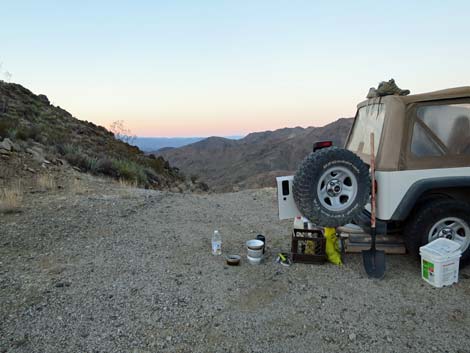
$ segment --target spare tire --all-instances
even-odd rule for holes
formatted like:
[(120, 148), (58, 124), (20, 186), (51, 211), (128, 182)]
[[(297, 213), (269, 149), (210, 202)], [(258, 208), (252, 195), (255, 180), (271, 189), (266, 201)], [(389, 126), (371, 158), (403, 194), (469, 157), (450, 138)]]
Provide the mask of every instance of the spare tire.
[(293, 196), (299, 211), (312, 222), (324, 227), (337, 227), (350, 223), (354, 217), (361, 213), (369, 199), (371, 186), (369, 167), (355, 154), (348, 150), (336, 147), (330, 147), (313, 152), (302, 161), (295, 175), (293, 183)]

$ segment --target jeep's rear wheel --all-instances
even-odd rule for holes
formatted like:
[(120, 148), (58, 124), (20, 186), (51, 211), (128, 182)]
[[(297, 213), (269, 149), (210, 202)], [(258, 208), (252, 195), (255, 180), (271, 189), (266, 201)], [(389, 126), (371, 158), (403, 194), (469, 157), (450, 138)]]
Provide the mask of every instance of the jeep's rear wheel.
[(460, 261), (461, 268), (470, 262), (470, 205), (464, 202), (456, 200), (445, 199), (431, 202), (423, 206), (411, 215), (407, 224), (404, 229), (405, 241), (409, 253), (417, 257), (419, 256), (419, 247), (420, 247), (438, 238), (445, 238), (450, 239), (459, 243), (462, 254)]
[(312, 153), (302, 161), (298, 169), (293, 182), (293, 196), (299, 211), (312, 222), (322, 226), (335, 227), (350, 223), (354, 217), (360, 213), (367, 202), (370, 194), (370, 185), (369, 168), (360, 158), (351, 151), (335, 147), (330, 147)]
[(470, 229), (468, 224), (463, 220), (459, 218), (455, 217), (449, 217), (441, 220), (435, 223), (431, 229), (428, 234), (428, 242), (432, 241), (439, 238), (445, 238), (456, 241), (460, 246), (460, 248), (463, 252), (467, 249), (470, 243)]

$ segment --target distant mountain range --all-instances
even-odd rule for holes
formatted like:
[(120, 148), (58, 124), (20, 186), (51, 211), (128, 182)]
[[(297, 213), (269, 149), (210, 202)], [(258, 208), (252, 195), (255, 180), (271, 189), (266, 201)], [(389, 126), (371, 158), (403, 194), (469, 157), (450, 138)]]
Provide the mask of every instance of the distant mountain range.
[[(145, 152), (152, 152), (157, 151), (163, 148), (175, 148), (183, 146), (200, 141), (205, 139), (207, 137), (143, 137), (138, 137), (133, 140), (131, 144), (138, 147)], [(228, 136), (225, 138), (232, 139), (239, 139), (243, 136)]]
[(255, 188), (275, 185), (275, 176), (293, 174), (301, 160), (312, 151), (312, 146), (314, 142), (325, 140), (332, 140), (335, 146), (343, 146), (353, 122), (353, 118), (342, 118), (323, 127), (311, 127), (305, 128), (299, 127), (287, 128), (271, 131), (252, 133), (243, 138), (236, 140), (219, 137), (212, 137), (181, 147), (161, 150), (157, 153), (170, 161), (171, 165), (178, 167), (187, 175), (197, 175), (213, 189), (217, 191), (228, 191), (246, 188)]

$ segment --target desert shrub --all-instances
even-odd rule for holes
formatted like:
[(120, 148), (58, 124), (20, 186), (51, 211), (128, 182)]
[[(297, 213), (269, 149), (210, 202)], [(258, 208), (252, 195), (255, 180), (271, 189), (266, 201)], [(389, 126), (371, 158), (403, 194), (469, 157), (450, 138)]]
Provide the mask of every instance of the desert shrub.
[(38, 118), (40, 111), (40, 109), (36, 106), (30, 102), (23, 101), (22, 104), (16, 106), (16, 115), (20, 117), (30, 121), (34, 121)]
[(98, 172), (99, 163), (99, 159), (95, 157), (88, 157), (87, 160), (87, 169), (85, 169), (93, 174), (97, 174)]
[(96, 173), (99, 174), (107, 175), (116, 178), (118, 178), (119, 175), (117, 170), (115, 164), (111, 158), (107, 157), (102, 157), (98, 159), (97, 164)]
[(4, 119), (0, 120), (0, 137), (6, 138), (4, 137), (10, 137), (10, 131), (15, 128), (15, 123), (13, 120), (9, 119)]
[(0, 190), (0, 213), (9, 213), (18, 212), (21, 206), (23, 198), (23, 190), (20, 183), (16, 183)]
[(63, 130), (47, 128), (44, 132), (44, 137), (47, 142), (47, 144), (65, 144), (69, 140), (69, 136)]
[(144, 166), (140, 165), (135, 162), (128, 160), (119, 159), (115, 159), (113, 162), (114, 167), (118, 173), (118, 177), (132, 181), (135, 181), (140, 184), (147, 184), (148, 182), (147, 175)]
[(153, 170), (158, 173), (163, 173), (165, 170), (165, 160), (163, 159), (164, 158), (160, 156), (156, 158), (154, 157), (146, 158), (144, 163)]
[(160, 183), (160, 179), (157, 173), (151, 168), (145, 168), (145, 172), (147, 177), (147, 180), (149, 184), (158, 184)]
[[(131, 181), (124, 179), (120, 178), (122, 179), (118, 179), (119, 185), (123, 188), (137, 188), (138, 186), (137, 182), (135, 181)], [(130, 194), (127, 196), (131, 196)]]
[(36, 181), (38, 186), (40, 190), (49, 191), (47, 190), (52, 190), (56, 188), (56, 184), (55, 180), (52, 175), (48, 174), (43, 174), (39, 176), (38, 176)]
[(136, 136), (132, 134), (131, 130), (126, 127), (124, 121), (122, 120), (121, 120), (113, 122), (108, 129), (113, 133), (115, 138), (122, 141), (127, 144), (132, 144), (134, 140), (135, 142)]
[(158, 179), (156, 173), (151, 169), (131, 160), (124, 159), (110, 158), (106, 156), (96, 157), (91, 157), (84, 153), (82, 149), (75, 145), (68, 144), (64, 145), (59, 145), (58, 150), (70, 164), (81, 169), (82, 171), (89, 172), (96, 175), (106, 175), (118, 179), (123, 179), (140, 184), (146, 185), (150, 178)]
[(92, 167), (96, 169), (97, 164), (97, 160), (86, 155), (79, 146), (74, 145), (70, 144), (66, 144), (59, 147), (60, 153), (64, 156), (65, 160), (73, 166), (77, 167), (83, 171), (90, 172)]
[(198, 176), (193, 174), (193, 175), (190, 176), (190, 179), (192, 183), (196, 183), (198, 179)]
[(34, 125), (30, 127), (21, 126), (23, 127), (18, 127), (16, 133), (16, 138), (21, 140), (25, 140), (32, 139), (36, 141), (40, 141), (41, 135), (41, 130), (39, 126)]
[(27, 129), (23, 128), (18, 128), (16, 132), (16, 138), (22, 140), (27, 140), (28, 138), (28, 133)]
[(11, 139), (16, 139), (17, 137), (17, 129), (15, 128), (9, 128), (7, 132), (7, 136)]
[(61, 143), (55, 144), (55, 147), (56, 152), (62, 156), (66, 155), (65, 154), (65, 153), (64, 149), (65, 145)]
[(78, 153), (74, 153), (76, 154), (67, 154), (64, 156), (67, 161), (68, 162), (73, 166), (77, 167), (83, 171), (88, 171), (88, 165), (89, 167), (88, 158), (86, 155)]
[(73, 180), (69, 180), (68, 188), (73, 194), (78, 195), (86, 193), (87, 190), (85, 186), (80, 179), (76, 178), (71, 179)]
[(79, 146), (72, 144), (66, 144), (60, 143), (56, 145), (56, 148), (57, 152), (63, 156), (71, 154), (81, 153), (81, 149)]

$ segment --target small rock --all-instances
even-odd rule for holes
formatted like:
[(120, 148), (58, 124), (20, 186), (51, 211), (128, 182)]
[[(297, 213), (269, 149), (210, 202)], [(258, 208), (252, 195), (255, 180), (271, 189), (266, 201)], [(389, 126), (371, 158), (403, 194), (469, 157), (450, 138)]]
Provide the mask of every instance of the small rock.
[(45, 159), (43, 150), (40, 148), (35, 146), (34, 148), (30, 148), (26, 149), (26, 153), (27, 152), (33, 156), (33, 159), (40, 163), (43, 163)]
[(71, 283), (72, 282), (64, 281), (60, 281), (55, 284), (55, 287), (60, 288), (66, 287), (70, 287)]
[(64, 272), (65, 268), (66, 267), (60, 266), (55, 266), (51, 268), (50, 268), (48, 272), (53, 275), (59, 275)]
[(39, 101), (40, 100), (43, 103), (49, 105), (50, 103), (50, 102), (47, 96), (43, 94), (39, 94), (37, 97)]
[(198, 182), (199, 189), (204, 192), (208, 192), (209, 190), (209, 186), (204, 182)]
[(20, 152), (22, 149), (17, 143), (13, 142), (12, 141), (8, 139), (9, 142), (11, 147), (11, 150), (16, 152)]
[(352, 333), (348, 335), (349, 339), (349, 340), (354, 341), (356, 338), (357, 337), (355, 333)]
[(386, 339), (390, 344), (392, 342), (392, 338), (389, 336), (387, 336)]
[(12, 145), (13, 145), (12, 141), (8, 138), (5, 138), (1, 143), (0, 141), (0, 150), (2, 149), (7, 151), (9, 152), (13, 150)]
[(23, 337), (18, 339), (13, 342), (14, 347), (18, 348), (26, 344), (28, 340), (27, 336), (25, 336)]

